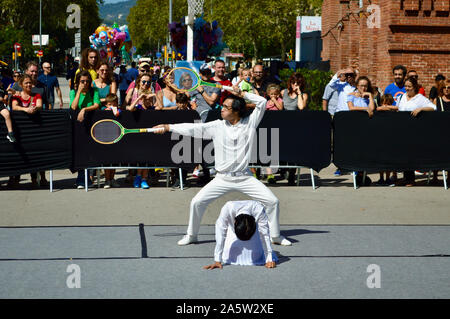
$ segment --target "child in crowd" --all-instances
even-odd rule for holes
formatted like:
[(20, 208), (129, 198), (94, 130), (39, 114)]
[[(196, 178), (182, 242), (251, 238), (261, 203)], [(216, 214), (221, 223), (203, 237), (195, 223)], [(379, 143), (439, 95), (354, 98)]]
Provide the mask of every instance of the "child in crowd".
[(251, 84), (250, 85), (251, 74), (251, 70), (248, 68), (246, 68), (242, 70), (242, 75), (241, 80), (239, 83), (239, 87), (242, 91), (247, 92), (253, 93), (253, 88)]
[[(266, 104), (266, 110), (276, 111), (279, 110), (283, 110), (283, 100), (280, 93), (281, 91), (280, 86), (276, 84), (269, 84), (266, 92), (269, 99)], [(274, 184), (277, 182), (276, 181), (271, 168), (269, 166), (267, 169), (266, 167), (267, 182), (270, 184)]]
[(266, 92), (269, 99), (266, 105), (266, 110), (283, 110), (283, 100), (281, 96), (281, 90), (279, 85), (273, 84), (269, 84)]
[[(393, 106), (394, 102), (394, 97), (390, 94), (385, 94), (381, 97), (380, 101), (380, 105), (381, 106), (377, 107), (377, 111), (393, 111), (397, 110), (397, 107)], [(392, 172), (392, 178), (390, 178), (390, 171), (386, 171), (384, 172), (380, 172), (380, 179), (374, 184), (381, 185), (395, 185), (395, 181), (397, 180), (397, 174), (396, 172)]]
[[(119, 104), (119, 99), (117, 95), (115, 94), (110, 93), (106, 96), (105, 101), (105, 109), (103, 110), (108, 110), (113, 112), (116, 117), (120, 113)], [(115, 173), (115, 169), (105, 169), (105, 184), (103, 188), (108, 189), (112, 187), (120, 187), (120, 185), (114, 178)]]
[(6, 136), (6, 137), (11, 143), (15, 143), (16, 141), (13, 131), (13, 128), (9, 110), (7, 108), (4, 102), (4, 96), (6, 96), (6, 94), (2, 87), (0, 87), (0, 113), (4, 118), (6, 126), (8, 132)]
[(177, 93), (176, 96), (176, 100), (177, 110), (195, 110), (195, 103), (190, 101), (189, 96), (184, 93)]

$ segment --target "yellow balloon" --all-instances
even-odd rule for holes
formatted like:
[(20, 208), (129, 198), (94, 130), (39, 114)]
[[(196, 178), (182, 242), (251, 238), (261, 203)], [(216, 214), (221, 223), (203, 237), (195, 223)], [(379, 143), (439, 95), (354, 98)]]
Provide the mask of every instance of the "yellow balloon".
[(104, 31), (108, 31), (107, 30), (106, 26), (102, 25), (100, 26), (96, 29), (95, 34), (98, 36), (100, 32)]

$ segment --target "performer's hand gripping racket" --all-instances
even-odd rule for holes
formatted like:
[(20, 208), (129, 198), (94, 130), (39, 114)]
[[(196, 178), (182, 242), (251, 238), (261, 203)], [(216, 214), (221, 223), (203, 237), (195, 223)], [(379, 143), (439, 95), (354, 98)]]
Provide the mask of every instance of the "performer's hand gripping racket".
[(129, 133), (149, 133), (164, 130), (163, 128), (147, 128), (129, 129), (125, 128), (118, 122), (114, 120), (109, 119), (106, 119), (95, 122), (91, 129), (91, 135), (93, 139), (97, 142), (101, 144), (112, 144), (116, 143), (121, 140), (123, 136)]
[(224, 89), (230, 91), (234, 91), (233, 87), (229, 86), (224, 86), (219, 83), (213, 83), (207, 82), (202, 80), (198, 74), (193, 70), (188, 68), (182, 67), (178, 67), (172, 69), (165, 77), (167, 85), (168, 85), (178, 92), (191, 92), (195, 90), (200, 86), (207, 86), (219, 88)]

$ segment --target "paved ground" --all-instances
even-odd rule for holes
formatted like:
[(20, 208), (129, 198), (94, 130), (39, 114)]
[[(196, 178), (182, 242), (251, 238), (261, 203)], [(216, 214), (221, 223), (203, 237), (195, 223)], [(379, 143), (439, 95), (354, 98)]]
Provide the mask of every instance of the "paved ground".
[[(187, 228), (189, 202), (200, 188), (191, 186), (184, 190), (167, 188), (162, 178), (158, 186), (148, 190), (134, 189), (124, 183), (126, 170), (119, 170), (117, 175), (122, 187), (116, 189), (90, 188), (88, 192), (74, 188), (75, 175), (66, 170), (54, 171), (54, 192), (44, 189), (32, 189), (29, 175), (23, 175), (20, 188), (12, 191), (6, 188), (7, 178), (0, 178), (0, 298), (166, 298), (183, 299), (236, 298), (240, 299), (355, 298), (450, 298), (450, 236), (449, 191), (440, 186), (427, 186), (425, 177), (419, 177), (418, 187), (362, 187), (354, 191), (350, 174), (334, 177), (335, 166), (331, 166), (314, 175), (318, 189), (312, 190), (309, 170), (301, 170), (300, 186), (288, 186), (284, 179), (270, 187), (281, 203), (281, 231), (294, 242), (292, 247), (273, 246), (281, 261), (277, 268), (226, 266), (223, 270), (205, 271), (201, 267), (212, 262), (214, 246), (214, 224), (220, 209), (228, 201), (248, 198), (242, 194), (230, 193), (211, 204), (204, 217), (198, 244), (182, 247), (175, 245)], [(80, 273), (80, 288), (68, 288), (71, 284), (77, 269)], [(378, 180), (377, 175), (371, 174), (372, 180)], [(368, 288), (379, 283), (380, 288)], [(79, 267), (73, 271), (71, 264)]]

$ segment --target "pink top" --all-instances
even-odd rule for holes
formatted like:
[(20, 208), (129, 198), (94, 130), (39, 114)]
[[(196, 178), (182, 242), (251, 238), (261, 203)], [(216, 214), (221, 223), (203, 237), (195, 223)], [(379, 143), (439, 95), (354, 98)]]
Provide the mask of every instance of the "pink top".
[[(268, 100), (266, 104), (266, 110), (275, 110), (273, 111), (279, 110), (276, 106), (274, 102), (270, 100)], [(278, 97), (277, 102), (281, 104), (283, 103), (283, 99)]]

